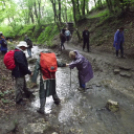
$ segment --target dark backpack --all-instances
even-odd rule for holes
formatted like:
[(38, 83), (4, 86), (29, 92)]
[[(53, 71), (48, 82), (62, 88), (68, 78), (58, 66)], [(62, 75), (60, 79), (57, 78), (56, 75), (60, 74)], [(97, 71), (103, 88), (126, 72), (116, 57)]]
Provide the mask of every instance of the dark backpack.
[(32, 41), (29, 39), (26, 40), (28, 46), (31, 48), (32, 46)]
[(1, 46), (2, 45), (3, 47), (7, 47), (7, 44), (5, 40), (2, 40)]

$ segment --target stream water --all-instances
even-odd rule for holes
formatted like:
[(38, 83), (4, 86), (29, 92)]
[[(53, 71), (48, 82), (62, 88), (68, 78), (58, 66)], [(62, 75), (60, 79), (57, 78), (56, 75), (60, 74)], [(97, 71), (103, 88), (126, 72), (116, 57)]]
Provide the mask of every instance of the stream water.
[[(84, 92), (80, 92), (76, 89), (79, 87), (78, 82), (77, 75), (77, 71), (76, 69), (72, 70), (70, 74), (70, 69), (68, 68), (59, 68), (56, 74), (56, 79), (57, 87), (56, 87), (58, 95), (61, 100), (61, 105), (59, 106), (54, 105), (52, 97), (48, 97), (46, 102), (45, 111), (46, 113), (50, 113), (56, 112), (55, 117), (51, 119), (51, 124), (57, 123), (64, 132), (66, 134), (134, 134), (134, 105), (133, 100), (124, 95), (119, 92), (117, 92), (114, 90), (102, 86), (100, 87), (95, 86), (97, 85), (92, 85), (92, 88), (89, 89)], [(108, 111), (105, 107), (106, 104), (109, 99), (116, 101), (119, 103), (120, 110), (119, 111), (115, 113)], [(36, 94), (35, 102), (34, 100), (31, 104), (32, 109), (30, 110), (35, 111), (35, 109), (39, 108), (40, 104), (38, 93), (36, 93)], [(32, 54), (34, 58), (37, 58), (39, 53), (43, 49), (39, 49), (36, 45), (32, 50)], [(71, 85), (70, 82), (70, 76), (71, 74)], [(34, 65), (30, 65), (31, 69)], [(89, 86), (90, 82), (86, 85)]]

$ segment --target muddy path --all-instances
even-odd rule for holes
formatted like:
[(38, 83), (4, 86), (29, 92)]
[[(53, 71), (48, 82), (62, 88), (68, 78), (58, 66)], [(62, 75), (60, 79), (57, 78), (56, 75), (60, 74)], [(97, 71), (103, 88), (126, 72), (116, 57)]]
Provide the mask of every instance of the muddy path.
[[(133, 96), (134, 88), (134, 84), (133, 80), (134, 76), (133, 67), (133, 63), (131, 59), (117, 59), (109, 54), (105, 54), (97, 53), (93, 50), (90, 54), (83, 51), (82, 53), (81, 48), (75, 47), (71, 45), (66, 45), (67, 50), (60, 52), (58, 50), (54, 50), (57, 54), (58, 60), (66, 62), (70, 62), (67, 55), (69, 50), (77, 49), (86, 57), (90, 60), (94, 69), (94, 77), (88, 84), (87, 82), (87, 87), (91, 87), (85, 92), (81, 92), (77, 91), (78, 86), (77, 70), (75, 69), (70, 73), (70, 69), (66, 68), (59, 68), (56, 74), (57, 80), (56, 79), (57, 87), (57, 92), (61, 100), (61, 104), (58, 106), (55, 105), (51, 97), (48, 97), (46, 103), (45, 112), (49, 115), (43, 116), (37, 113), (36, 109), (40, 106), (38, 92), (35, 92), (35, 99), (29, 101), (25, 107), (17, 107), (15, 112), (11, 115), (5, 115), (4, 117), (0, 117), (0, 126), (1, 134), (47, 134), (51, 134), (55, 132), (59, 134), (133, 134), (134, 132), (133, 123), (134, 125), (134, 94)], [(108, 98), (118, 102), (120, 107), (119, 111), (114, 113), (109, 111), (105, 108)], [(39, 52), (43, 50), (34, 45), (32, 52), (34, 58), (38, 58)], [(30, 63), (29, 68), (33, 71), (34, 65)], [(31, 80), (27, 75), (27, 81)], [(70, 85), (70, 76), (71, 74), (71, 88)], [(38, 91), (37, 87), (34, 91)]]

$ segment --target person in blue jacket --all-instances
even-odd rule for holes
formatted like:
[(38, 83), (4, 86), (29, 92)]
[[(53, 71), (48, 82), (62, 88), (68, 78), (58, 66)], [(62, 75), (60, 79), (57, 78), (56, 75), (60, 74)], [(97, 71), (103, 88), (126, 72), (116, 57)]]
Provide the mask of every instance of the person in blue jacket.
[(0, 43), (1, 45), (0, 50), (2, 54), (5, 54), (6, 53), (8, 49), (7, 48), (7, 43), (5, 38), (2, 33), (1, 31), (0, 34)]
[(114, 42), (113, 46), (115, 47), (116, 53), (117, 58), (119, 54), (119, 49), (121, 52), (121, 58), (125, 57), (124, 56), (124, 50), (123, 46), (124, 40), (124, 27), (120, 27), (122, 28), (119, 28), (116, 32), (114, 36)]
[(28, 75), (32, 75), (31, 71), (28, 69), (28, 65), (26, 57), (24, 52), (22, 52), (28, 48), (26, 47), (28, 47), (26, 42), (24, 41), (20, 41), (20, 42), (15, 49), (16, 50), (14, 54), (15, 63), (16, 67), (12, 70), (12, 74), (14, 78), (15, 76), (15, 80), (16, 94), (16, 104), (19, 104), (23, 105), (24, 103), (23, 99), (23, 95), (24, 93), (25, 97), (29, 98), (31, 96), (31, 92), (29, 91), (28, 90), (26, 86), (26, 84), (25, 75), (30, 74)]

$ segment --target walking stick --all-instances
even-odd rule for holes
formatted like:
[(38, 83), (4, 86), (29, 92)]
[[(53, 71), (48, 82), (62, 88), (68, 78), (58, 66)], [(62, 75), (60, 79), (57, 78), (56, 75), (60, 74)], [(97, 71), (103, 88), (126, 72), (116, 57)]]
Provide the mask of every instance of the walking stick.
[(70, 86), (69, 91), (71, 88), (71, 67), (70, 70)]

